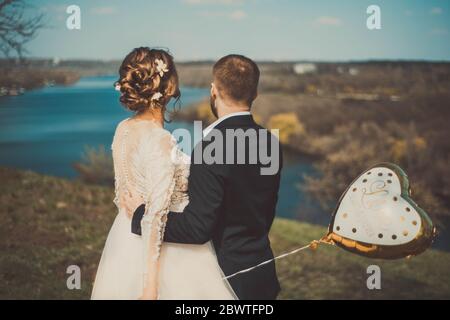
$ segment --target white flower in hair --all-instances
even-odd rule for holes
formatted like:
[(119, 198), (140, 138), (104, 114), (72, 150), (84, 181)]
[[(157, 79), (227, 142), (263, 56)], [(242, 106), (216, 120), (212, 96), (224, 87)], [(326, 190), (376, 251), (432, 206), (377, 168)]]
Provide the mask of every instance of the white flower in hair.
[(159, 92), (156, 92), (156, 94), (155, 92), (151, 98), (151, 101), (155, 100), (159, 100), (163, 95)]
[(116, 91), (120, 91), (121, 89), (121, 85), (118, 83), (115, 84), (115, 89)]
[(157, 72), (159, 73), (160, 77), (163, 77), (165, 72), (167, 72), (170, 70), (167, 67), (167, 66), (163, 61), (159, 59), (155, 59), (156, 67)]

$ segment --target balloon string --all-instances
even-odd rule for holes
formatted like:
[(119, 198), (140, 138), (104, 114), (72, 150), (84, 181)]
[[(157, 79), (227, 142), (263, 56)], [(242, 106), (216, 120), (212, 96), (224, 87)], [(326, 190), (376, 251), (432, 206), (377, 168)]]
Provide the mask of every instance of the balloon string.
[(273, 258), (262, 262), (254, 266), (239, 271), (227, 276), (223, 277), (224, 280), (231, 278), (239, 274), (245, 273), (257, 268), (258, 268), (271, 262), (288, 256), (299, 252), (304, 250), (310, 248), (314, 250), (316, 249), (318, 244), (322, 243), (327, 244), (333, 244), (326, 237), (323, 238), (319, 240), (314, 240), (310, 243), (309, 244), (299, 248), (297, 248), (293, 250), (283, 254), (277, 256)]

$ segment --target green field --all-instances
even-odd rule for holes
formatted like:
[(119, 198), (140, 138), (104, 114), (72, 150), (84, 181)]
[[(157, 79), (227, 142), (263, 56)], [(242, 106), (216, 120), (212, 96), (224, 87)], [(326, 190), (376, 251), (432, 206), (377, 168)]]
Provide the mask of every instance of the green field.
[[(0, 299), (88, 299), (102, 248), (116, 211), (112, 202), (113, 192), (111, 188), (86, 185), (82, 183), (12, 169), (0, 168), (0, 273)], [(321, 246), (315, 251), (307, 250), (278, 261), (277, 268), (282, 287), (280, 299), (450, 299), (450, 253), (432, 250), (408, 260), (389, 261), (371, 260), (356, 256), (336, 247)], [(282, 219), (276, 219), (271, 235), (274, 250), (277, 254), (306, 244), (311, 240), (321, 238), (326, 228)], [(68, 290), (66, 286), (66, 267), (75, 264), (82, 269), (82, 290)], [(381, 267), (381, 290), (368, 290), (366, 286), (366, 267), (374, 263)]]

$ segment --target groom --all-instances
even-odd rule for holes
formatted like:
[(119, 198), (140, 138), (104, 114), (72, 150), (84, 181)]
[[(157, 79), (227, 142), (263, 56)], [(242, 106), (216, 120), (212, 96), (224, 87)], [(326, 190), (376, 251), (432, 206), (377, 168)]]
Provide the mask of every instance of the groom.
[[(188, 185), (189, 203), (182, 213), (169, 212), (163, 241), (187, 244), (202, 244), (212, 240), (221, 269), (226, 276), (273, 258), (268, 236), (274, 217), (280, 181), (281, 159), (281, 151), (277, 140), (276, 147), (273, 146), (274, 137), (266, 130), (256, 124), (250, 112), (251, 106), (257, 95), (257, 89), (260, 73), (256, 63), (250, 59), (240, 55), (229, 55), (222, 58), (214, 65), (210, 99), (212, 112), (219, 119), (204, 130), (204, 138), (195, 148), (192, 154)], [(276, 299), (280, 289), (273, 261), (249, 272), (239, 274), (227, 279), (239, 299)], [(213, 163), (203, 158), (202, 151), (223, 136), (223, 141), (213, 158), (220, 160)], [(262, 150), (270, 155), (271, 159), (278, 161), (277, 168), (263, 172), (267, 165), (259, 156), (252, 161), (252, 156)], [(240, 145), (233, 144), (236, 135), (232, 133), (241, 133), (246, 137)], [(142, 205), (135, 210), (137, 215), (146, 208)], [(233, 145), (232, 150), (226, 146)]]

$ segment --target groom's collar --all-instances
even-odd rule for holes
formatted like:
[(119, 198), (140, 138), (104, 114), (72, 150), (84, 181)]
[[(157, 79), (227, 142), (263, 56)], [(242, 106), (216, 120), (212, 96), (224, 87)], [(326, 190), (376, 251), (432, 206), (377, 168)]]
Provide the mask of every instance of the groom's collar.
[(208, 135), (211, 131), (213, 129), (226, 120), (233, 117), (243, 116), (247, 116), (244, 118), (252, 118), (250, 111), (239, 111), (241, 112), (237, 112), (229, 114), (218, 119), (206, 128), (203, 131), (203, 135), (204, 137)]

